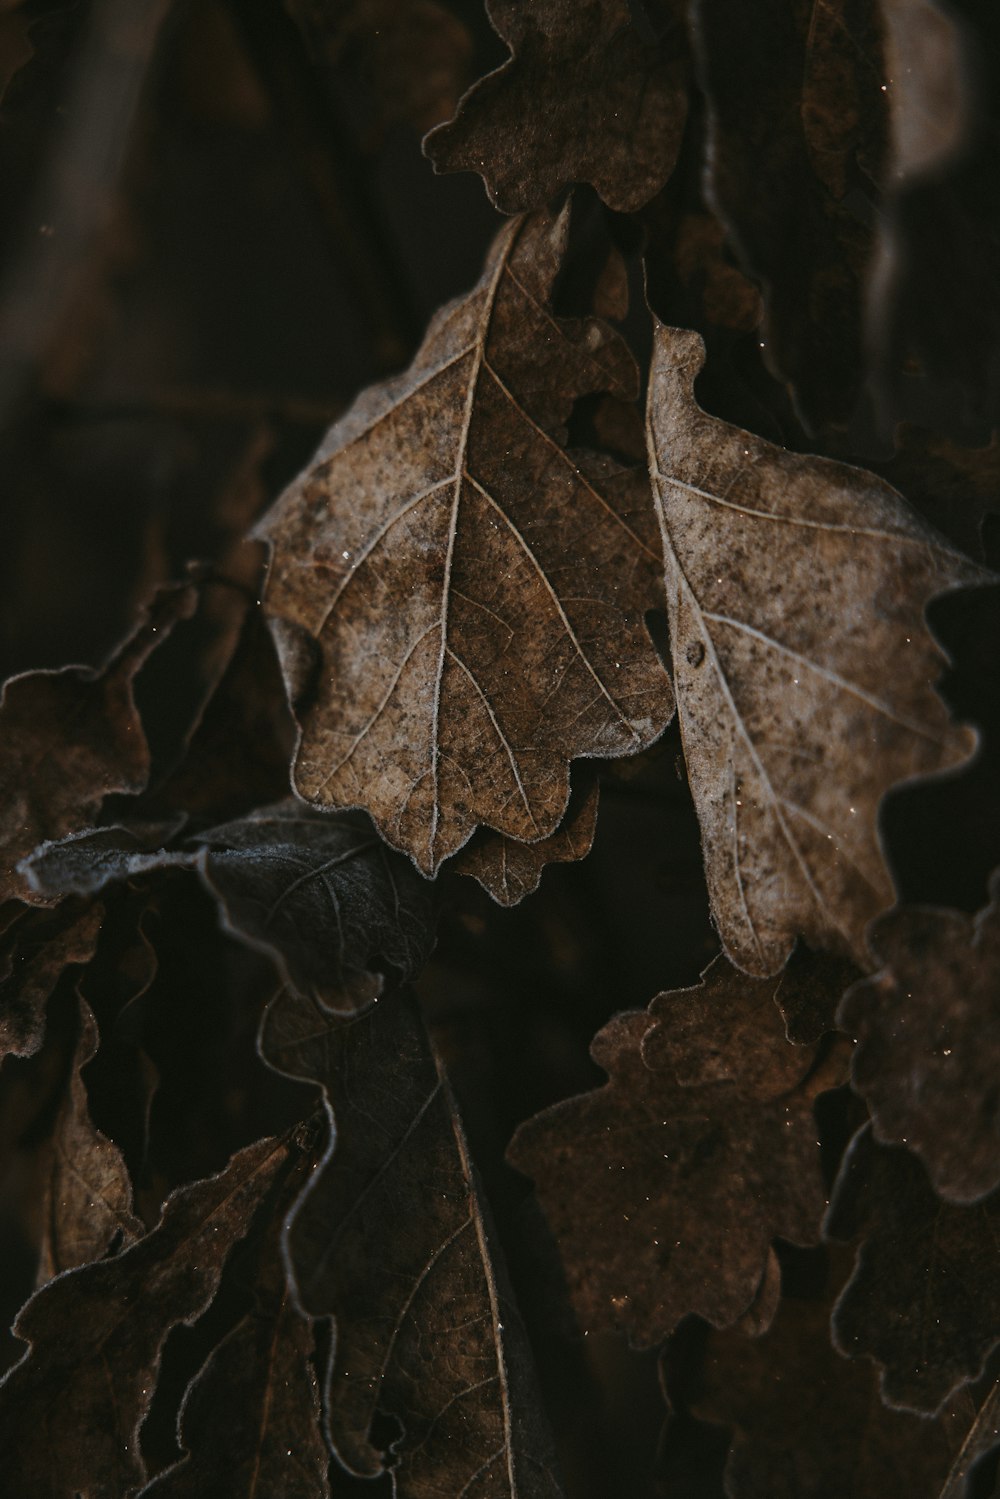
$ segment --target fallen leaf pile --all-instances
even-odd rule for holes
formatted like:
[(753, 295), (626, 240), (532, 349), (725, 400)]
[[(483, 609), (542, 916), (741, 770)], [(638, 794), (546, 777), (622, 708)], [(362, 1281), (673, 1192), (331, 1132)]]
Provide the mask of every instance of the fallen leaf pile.
[(10, 1329), (0, 1347), (1, 1490), (32, 1499), (845, 1499), (981, 1499), (1000, 1493), (1000, 487), (1000, 316), (998, 312), (1000, 23), (965, 0), (488, 0), (217, 0), (198, 6), (12, 3), (0, 8), (0, 460), (10, 517), (0, 601), (0, 1282)]

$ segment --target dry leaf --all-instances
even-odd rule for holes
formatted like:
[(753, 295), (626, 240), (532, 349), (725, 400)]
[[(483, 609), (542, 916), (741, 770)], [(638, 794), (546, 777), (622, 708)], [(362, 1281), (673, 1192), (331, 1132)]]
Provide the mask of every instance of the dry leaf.
[(338, 1457), (351, 1472), (372, 1478), (391, 1466), (397, 1499), (436, 1499), (442, 1495), (479, 1493), (511, 1499), (557, 1499), (561, 1495), (524, 1332), (496, 1255), (467, 1146), (447, 1082), (436, 1064), (414, 1001), (396, 992), (353, 1020), (338, 1019), (288, 989), (275, 1000), (261, 1030), (261, 1054), (277, 1070), (322, 1084), (337, 1127), (332, 1155), (316, 1173), (291, 1216), (286, 1247), (301, 1305), (311, 1316), (335, 1319), (334, 1349), (325, 1392), (330, 1435)]
[(650, 460), (664, 541), (671, 647), (685, 756), (701, 829), (713, 915), (729, 957), (752, 974), (778, 971), (797, 936), (867, 964), (864, 928), (894, 897), (877, 826), (880, 799), (893, 785), (964, 762), (976, 747), (973, 731), (954, 726), (932, 685), (945, 661), (923, 621), (926, 603), (940, 593), (990, 577), (939, 540), (886, 484), (861, 470), (788, 452), (705, 414), (694, 401), (693, 383), (701, 367), (704, 348), (696, 334), (657, 327), (648, 412)]
[(650, 4), (642, 35), (627, 0), (590, 0), (585, 6), (570, 0), (489, 0), (488, 10), (495, 28), (508, 44), (513, 55), (501, 68), (479, 81), (461, 102), (456, 119), (430, 133), (424, 147), (438, 171), (475, 170), (482, 174), (491, 199), (502, 212), (511, 213), (542, 207), (570, 183), (589, 182), (612, 209), (633, 212), (657, 193), (674, 167), (687, 116), (688, 44), (682, 8), (671, 0)]
[(274, 621), (292, 696), (308, 685), (310, 694), (297, 705), (302, 730), (293, 777), (300, 796), (321, 807), (364, 807), (386, 838), (430, 874), (482, 824), (527, 842), (553, 833), (567, 807), (571, 758), (634, 753), (656, 738), (673, 712), (670, 689), (643, 623), (643, 611), (657, 598), (657, 555), (644, 478), (609, 459), (563, 448), (565, 422), (577, 395), (608, 390), (627, 397), (634, 392), (635, 366), (619, 336), (596, 320), (557, 320), (546, 305), (565, 248), (567, 213), (520, 221), (500, 234), (479, 287), (438, 314), (409, 372), (365, 393), (328, 435), (313, 464), (257, 527), (273, 550), (264, 606)]
[[(775, 1235), (803, 1245), (817, 1241), (825, 1202), (813, 1102), (818, 1093), (839, 1081), (828, 1068), (811, 1071), (813, 1051), (788, 1044), (771, 994), (752, 983), (724, 968), (710, 972), (707, 987), (659, 996), (652, 1008), (660, 1020), (649, 1046), (656, 1070), (643, 1061), (642, 1044), (653, 1026), (649, 1012), (632, 1012), (615, 1017), (595, 1038), (591, 1055), (610, 1076), (604, 1088), (557, 1104), (520, 1126), (507, 1153), (512, 1165), (534, 1179), (543, 1210), (560, 1248), (571, 1297), (583, 1329), (622, 1325), (638, 1346), (651, 1346), (666, 1337), (686, 1314), (696, 1312), (718, 1327), (730, 1325), (746, 1313), (758, 1295)], [(738, 1024), (715, 1057), (701, 1053), (718, 1031), (712, 1000), (718, 980), (749, 1024)], [(747, 1090), (732, 1077), (744, 1042), (754, 1050)], [(669, 1056), (681, 1071), (682, 1082), (666, 1065)]]
[(455, 872), (475, 878), (500, 905), (512, 906), (537, 889), (546, 865), (555, 862), (570, 862), (584, 858), (590, 852), (596, 828), (599, 793), (599, 783), (595, 780), (572, 790), (569, 804), (564, 820), (552, 835), (535, 843), (524, 843), (487, 830), (477, 833), (455, 858), (451, 866)]
[(13, 1330), (31, 1346), (0, 1386), (0, 1438), (4, 1453), (4, 1480), (12, 1494), (54, 1499), (82, 1493), (88, 1499), (119, 1499), (144, 1481), (145, 1471), (139, 1443), (139, 1428), (153, 1397), (163, 1343), (174, 1325), (193, 1322), (213, 1300), (229, 1249), (246, 1233), (255, 1210), (289, 1154), (287, 1142), (264, 1140), (239, 1152), (220, 1175), (178, 1190), (167, 1201), (158, 1227), (120, 1255), (64, 1273), (42, 1287), (21, 1310)]
[(923, 1160), (937, 1193), (953, 1202), (970, 1203), (1000, 1187), (1000, 1125), (997, 1088), (1000, 1061), (1000, 871), (991, 880), (991, 904), (973, 920), (956, 911), (902, 907), (884, 915), (873, 927), (869, 942), (883, 970), (846, 994), (837, 1021), (857, 1042), (852, 1069), (852, 1084), (870, 1106), (876, 1138), (886, 1144), (905, 1144)]
[(833, 1315), (834, 1343), (847, 1356), (871, 1358), (882, 1367), (882, 1398), (892, 1407), (926, 1413), (938, 1411), (957, 1388), (978, 1378), (990, 1351), (1000, 1342), (1000, 1270), (996, 1255), (1000, 1193), (969, 1207), (945, 1203), (935, 1196), (922, 1163), (906, 1149), (878, 1145), (866, 1124), (851, 1143), (832, 1194), (825, 1232), (833, 1239), (862, 1238), (852, 1276), (840, 1296)]
[(120, 1235), (120, 1247), (126, 1248), (142, 1234), (143, 1226), (133, 1213), (132, 1189), (127, 1167), (118, 1146), (92, 1124), (82, 1070), (98, 1051), (98, 1026), (88, 1003), (79, 998), (80, 1031), (67, 1090), (55, 1123), (44, 1172), (43, 1229), (38, 1281), (40, 1285), (63, 1271), (98, 1260)]
[(179, 1440), (187, 1455), (143, 1488), (141, 1499), (203, 1499), (209, 1495), (225, 1495), (227, 1499), (327, 1499), (329, 1455), (321, 1429), (319, 1391), (312, 1363), (313, 1326), (296, 1308), (287, 1280), (280, 1243), (286, 1215), (314, 1162), (306, 1155), (288, 1175), (260, 1238), (252, 1284), (254, 1306), (216, 1347), (187, 1390), (179, 1415)]
[(735, 1499), (881, 1499), (886, 1495), (906, 1495), (908, 1499), (935, 1499), (973, 1416), (974, 1406), (965, 1391), (934, 1421), (885, 1408), (879, 1397), (875, 1370), (847, 1360), (830, 1345), (830, 1296), (814, 1300), (784, 1298), (770, 1332), (755, 1342), (735, 1330), (712, 1334), (704, 1367), (704, 1386), (693, 1407), (699, 1418), (736, 1428), (726, 1468), (726, 1494)]
[(104, 914), (101, 904), (72, 901), (63, 904), (55, 911), (25, 911), (4, 937), (6, 971), (0, 974), (0, 1059), (9, 1054), (25, 1057), (34, 1055), (41, 1046), (45, 1029), (45, 1008), (50, 995), (67, 967), (87, 965), (95, 952)]
[(25, 673), (6, 681), (0, 705), (0, 899), (15, 898), (38, 902), (39, 896), (17, 872), (17, 863), (43, 840), (59, 838), (94, 821), (105, 797), (114, 792), (136, 794), (144, 788), (149, 771), (149, 751), (132, 693), (133, 678), (143, 663), (177, 621), (190, 615), (197, 603), (194, 588), (185, 585), (165, 588), (151, 601), (146, 618), (99, 673), (83, 667)]

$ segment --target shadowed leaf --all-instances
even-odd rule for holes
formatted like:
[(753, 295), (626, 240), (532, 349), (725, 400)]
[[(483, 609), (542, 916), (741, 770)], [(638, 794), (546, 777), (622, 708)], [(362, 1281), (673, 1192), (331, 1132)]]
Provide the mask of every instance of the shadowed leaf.
[(923, 1160), (937, 1193), (954, 1202), (972, 1202), (1000, 1187), (1000, 1121), (998, 1117), (1000, 1060), (1000, 872), (991, 880), (991, 904), (974, 920), (955, 911), (903, 907), (886, 914), (873, 927), (869, 941), (883, 968), (878, 975), (859, 984), (846, 995), (838, 1014), (839, 1025), (857, 1039), (851, 1082), (870, 1106), (876, 1138), (887, 1144), (906, 1144)]
[(872, 1358), (882, 1367), (881, 1386), (884, 1401), (895, 1407), (922, 1412), (936, 1412), (958, 1387), (977, 1378), (990, 1351), (1000, 1340), (1000, 1272), (996, 1251), (1000, 1198), (997, 1193), (973, 1206), (954, 1206), (936, 1198), (921, 1162), (907, 1150), (876, 1145), (868, 1125), (852, 1141), (833, 1192), (825, 1231), (834, 1239), (862, 1238), (853, 1272), (834, 1310), (833, 1326), (836, 1344), (846, 1355)]
[[(687, 766), (701, 828), (712, 911), (726, 950), (736, 964), (756, 975), (778, 971), (797, 936), (867, 964), (864, 928), (894, 897), (877, 827), (880, 797), (896, 783), (962, 763), (976, 746), (973, 731), (954, 726), (932, 685), (945, 661), (923, 622), (925, 605), (939, 593), (990, 577), (938, 539), (887, 485), (861, 470), (788, 452), (706, 415), (694, 401), (693, 386), (704, 356), (697, 335), (658, 326), (648, 411), (650, 459), (663, 533), (674, 679)], [(816, 576), (835, 578), (837, 586), (816, 590)]]
[(121, 827), (89, 830), (62, 843), (43, 846), (30, 860), (30, 877), (38, 888), (53, 893), (93, 891), (114, 882), (169, 868), (195, 868), (218, 903), (227, 930), (276, 958), (289, 982), (329, 1005), (353, 1004), (358, 992), (371, 993), (369, 965), (386, 964), (400, 979), (414, 976), (433, 946), (433, 887), (417, 875), (409, 862), (384, 846), (363, 816), (320, 814), (291, 799), (195, 836), (199, 849), (145, 852), (132, 829)]
[(338, 1019), (287, 989), (273, 1002), (261, 1033), (264, 1059), (283, 1073), (321, 1083), (336, 1123), (336, 1144), (291, 1214), (286, 1249), (302, 1307), (313, 1317), (334, 1317), (334, 1348), (325, 1393), (329, 1429), (335, 1452), (351, 1473), (373, 1477), (391, 1465), (398, 1499), (434, 1499), (443, 1494), (472, 1493), (516, 1499), (557, 1499), (561, 1491), (539, 1402), (527, 1341), (498, 1260), (454, 1101), (431, 1052), (418, 1012), (409, 996), (395, 992), (355, 1019)]
[(40, 899), (17, 871), (17, 863), (43, 840), (59, 838), (94, 821), (105, 797), (112, 793), (136, 794), (144, 788), (150, 767), (149, 751), (131, 689), (136, 672), (174, 624), (194, 611), (195, 589), (185, 585), (163, 589), (152, 601), (145, 620), (99, 673), (83, 667), (25, 673), (5, 682), (0, 713), (0, 898)]
[(935, 1499), (974, 1414), (974, 1404), (964, 1391), (933, 1421), (885, 1408), (880, 1399), (875, 1371), (844, 1358), (830, 1345), (830, 1298), (803, 1300), (785, 1297), (768, 1334), (754, 1341), (733, 1330), (711, 1335), (704, 1370), (704, 1390), (693, 1406), (698, 1417), (736, 1428), (726, 1470), (726, 1493), (733, 1499), (880, 1499), (887, 1494), (905, 1494), (913, 1499)]
[(95, 952), (104, 914), (100, 903), (69, 902), (52, 911), (24, 911), (4, 935), (4, 966), (0, 978), (0, 1057), (10, 1054), (24, 1057), (34, 1055), (41, 1046), (45, 1028), (45, 1009), (49, 997), (67, 967), (87, 964)]
[(14, 1331), (32, 1346), (0, 1385), (0, 1436), (5, 1454), (5, 1480), (11, 1492), (39, 1499), (64, 1499), (79, 1492), (89, 1499), (119, 1499), (144, 1480), (138, 1429), (152, 1399), (163, 1344), (172, 1326), (193, 1322), (212, 1301), (230, 1248), (246, 1233), (256, 1207), (289, 1153), (283, 1140), (264, 1140), (238, 1153), (220, 1175), (178, 1190), (167, 1201), (157, 1228), (116, 1257), (70, 1271), (45, 1284), (20, 1311)]
[(141, 1490), (144, 1499), (200, 1499), (215, 1494), (231, 1499), (326, 1499), (330, 1492), (327, 1475), (329, 1456), (321, 1430), (319, 1392), (312, 1364), (313, 1327), (295, 1306), (287, 1280), (280, 1242), (286, 1215), (313, 1164), (308, 1155), (289, 1174), (261, 1236), (253, 1284), (254, 1306), (216, 1347), (186, 1393), (179, 1418), (179, 1438), (187, 1456)]
[(367, 391), (329, 433), (316, 459), (257, 527), (273, 551), (264, 604), (274, 625), (302, 730), (293, 774), (300, 795), (319, 806), (365, 807), (389, 843), (407, 852), (429, 875), (482, 824), (528, 842), (553, 833), (567, 808), (571, 758), (631, 754), (656, 738), (672, 714), (671, 691), (642, 620), (658, 595), (658, 555), (644, 475), (599, 455), (565, 449), (565, 425), (576, 396), (608, 390), (629, 398), (635, 391), (636, 368), (620, 337), (597, 320), (555, 319), (547, 304), (564, 251), (568, 220), (565, 213), (515, 222), (497, 239), (481, 283), (472, 293), (438, 313), (410, 370), (395, 380)]
[(513, 213), (544, 206), (562, 189), (575, 182), (590, 182), (610, 208), (632, 212), (656, 194), (674, 167), (687, 115), (688, 45), (682, 8), (671, 0), (656, 0), (646, 8), (644, 34), (634, 22), (634, 9), (623, 0), (489, 0), (489, 15), (513, 54), (501, 68), (479, 81), (461, 102), (456, 118), (432, 132), (424, 147), (438, 171), (475, 170), (483, 176), (490, 198), (502, 212)]

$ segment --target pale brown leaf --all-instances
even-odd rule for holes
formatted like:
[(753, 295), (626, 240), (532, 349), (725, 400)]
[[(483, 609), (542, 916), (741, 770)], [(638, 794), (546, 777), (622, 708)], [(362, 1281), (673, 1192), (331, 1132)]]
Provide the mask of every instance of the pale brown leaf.
[(880, 799), (896, 783), (963, 763), (976, 747), (973, 731), (953, 725), (933, 686), (945, 660), (923, 621), (926, 602), (944, 591), (990, 577), (939, 539), (888, 485), (861, 470), (788, 452), (705, 414), (692, 396), (704, 349), (697, 335), (659, 325), (656, 338), (648, 412), (649, 452), (664, 542), (672, 657), (685, 755), (699, 818), (714, 917), (729, 957), (752, 974), (778, 971), (797, 935), (868, 964), (864, 928), (894, 897), (877, 824)]
[(555, 862), (569, 862), (581, 859), (590, 851), (596, 828), (599, 792), (599, 782), (595, 781), (572, 793), (566, 816), (555, 832), (547, 838), (534, 843), (526, 843), (489, 831), (479, 832), (457, 855), (452, 866), (457, 873), (472, 876), (501, 905), (512, 906), (537, 889), (546, 865)]
[(307, 695), (297, 704), (301, 730), (293, 777), (300, 796), (321, 807), (364, 807), (387, 839), (430, 874), (482, 824), (513, 838), (539, 840), (554, 832), (567, 807), (571, 758), (634, 753), (656, 738), (673, 712), (670, 688), (643, 624), (643, 611), (657, 599), (657, 550), (644, 478), (604, 457), (564, 448), (566, 422), (576, 397), (606, 390), (628, 398), (635, 391), (635, 364), (618, 335), (597, 320), (556, 319), (547, 301), (564, 252), (568, 221), (566, 214), (533, 216), (502, 231), (475, 291), (439, 312), (408, 372), (365, 393), (328, 435), (316, 458), (257, 528), (273, 549), (264, 605), (275, 625), (288, 683)]

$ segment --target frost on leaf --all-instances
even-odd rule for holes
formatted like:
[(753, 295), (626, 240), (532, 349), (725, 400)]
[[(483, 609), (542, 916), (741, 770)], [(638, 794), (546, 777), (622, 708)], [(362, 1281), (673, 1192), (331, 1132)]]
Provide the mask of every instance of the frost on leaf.
[(789, 452), (705, 414), (692, 395), (704, 353), (697, 334), (657, 327), (648, 410), (650, 461), (663, 536), (674, 682), (689, 778), (699, 818), (712, 911), (728, 955), (749, 973), (764, 975), (779, 970), (797, 936), (867, 964), (864, 928), (894, 897), (877, 824), (882, 795), (900, 782), (963, 763), (975, 748), (973, 731), (953, 725), (933, 685), (945, 662), (923, 619), (930, 598), (990, 576), (939, 539), (888, 485), (859, 469)]
[(364, 807), (385, 837), (431, 875), (481, 824), (527, 842), (553, 833), (567, 807), (571, 759), (634, 753), (655, 739), (672, 714), (672, 693), (644, 625), (643, 614), (658, 598), (658, 549), (644, 474), (591, 452), (567, 450), (565, 425), (577, 396), (608, 391), (627, 398), (635, 394), (636, 366), (618, 335), (596, 319), (556, 319), (547, 302), (566, 247), (567, 214), (518, 221), (501, 234), (475, 291), (439, 312), (408, 372), (365, 393), (327, 436), (316, 458), (257, 527), (273, 552), (264, 605), (274, 625), (301, 730), (293, 776), (300, 796), (320, 807)]

